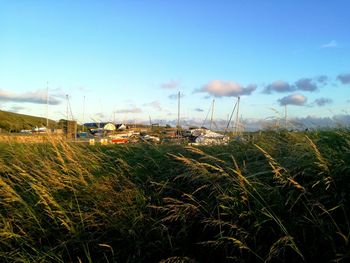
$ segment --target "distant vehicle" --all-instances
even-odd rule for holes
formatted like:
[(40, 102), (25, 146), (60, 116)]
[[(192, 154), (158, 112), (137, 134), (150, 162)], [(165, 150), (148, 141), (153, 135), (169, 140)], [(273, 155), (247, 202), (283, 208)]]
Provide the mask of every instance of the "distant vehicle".
[(32, 132), (32, 130), (21, 130), (20, 133), (27, 134), (31, 134)]
[(38, 127), (36, 126), (32, 128), (32, 132), (46, 132), (47, 131), (46, 127)]

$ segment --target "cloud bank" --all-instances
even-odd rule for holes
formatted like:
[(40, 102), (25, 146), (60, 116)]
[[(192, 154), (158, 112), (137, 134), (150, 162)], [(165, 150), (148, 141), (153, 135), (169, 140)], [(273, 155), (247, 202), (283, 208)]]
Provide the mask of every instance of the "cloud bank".
[(313, 92), (319, 89), (318, 85), (324, 85), (328, 82), (328, 77), (324, 75), (322, 75), (312, 79), (314, 78), (302, 78), (298, 80), (293, 84), (289, 84), (288, 82), (281, 80), (275, 81), (268, 85), (264, 88), (263, 93), (268, 94), (270, 94), (274, 92), (281, 93), (285, 93), (292, 92), (298, 90), (312, 92)]
[(25, 107), (17, 106), (12, 106), (9, 110), (9, 111), (17, 113), (21, 111), (27, 109)]
[(241, 85), (235, 82), (229, 81), (213, 80), (208, 83), (195, 92), (205, 92), (215, 97), (236, 97), (245, 95), (249, 95), (256, 90), (257, 86), (255, 84), (251, 84), (246, 87), (244, 87)]
[[(15, 93), (3, 90), (0, 90), (0, 101), (7, 102), (25, 103), (42, 104), (46, 104), (47, 102), (46, 94), (46, 90), (38, 90), (33, 92), (19, 93)], [(54, 95), (49, 96), (48, 104), (53, 105), (57, 105), (61, 104), (61, 101), (57, 99)]]
[[(298, 129), (303, 130), (307, 128), (334, 127), (346, 127), (350, 125), (350, 115), (346, 114), (340, 114), (329, 117), (325, 117), (309, 116), (296, 118), (292, 118), (288, 119), (288, 129)], [(243, 124), (245, 131), (254, 131), (263, 129), (268, 129), (275, 126), (276, 122), (280, 124), (284, 122), (284, 119), (265, 119), (250, 118), (246, 119), (243, 119), (241, 123)], [(183, 126), (196, 126), (200, 127), (203, 123), (203, 120), (200, 118), (184, 118), (186, 119), (181, 119), (180, 124)], [(220, 130), (224, 130), (227, 125), (227, 120), (223, 119), (216, 119), (214, 125), (214, 129)], [(168, 124), (174, 127), (177, 125), (177, 119), (170, 119), (166, 120), (162, 119), (154, 119), (153, 121), (158, 123), (162, 123), (163, 125)], [(144, 119), (144, 123), (146, 124), (149, 122)]]

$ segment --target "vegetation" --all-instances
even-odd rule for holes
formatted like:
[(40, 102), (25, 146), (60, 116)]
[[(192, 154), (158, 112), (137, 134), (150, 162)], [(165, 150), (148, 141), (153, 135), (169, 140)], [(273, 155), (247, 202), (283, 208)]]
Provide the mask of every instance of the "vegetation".
[(190, 146), (138, 144), (133, 145), (85, 146), (52, 139), (50, 144), (29, 144), (1, 143), (0, 150), (0, 259), (4, 262), (333, 262), (347, 262), (350, 257), (349, 239), (350, 231), (350, 133), (346, 130), (307, 133), (290, 133), (286, 132), (253, 134), (249, 140), (232, 142), (228, 145), (195, 147)]
[[(42, 126), (46, 126), (46, 118), (37, 117), (15, 113), (3, 111), (0, 110), (0, 129), (4, 132), (18, 132), (22, 130), (30, 130), (34, 127), (36, 126), (40, 127)], [(49, 120), (49, 127), (55, 128), (57, 127), (57, 123), (53, 120)]]

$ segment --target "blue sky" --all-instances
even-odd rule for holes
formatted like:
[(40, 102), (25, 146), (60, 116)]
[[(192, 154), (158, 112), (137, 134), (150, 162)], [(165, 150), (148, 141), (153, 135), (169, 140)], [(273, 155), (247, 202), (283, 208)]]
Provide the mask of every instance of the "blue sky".
[(350, 1), (209, 1), (143, 1), (139, 0), (121, 1), (28, 1), (0, 0), (0, 109), (39, 116), (46, 116), (46, 90), (49, 89), (49, 117), (57, 120), (66, 116), (66, 95), (68, 95), (74, 118), (87, 122), (94, 120), (138, 121), (152, 119), (166, 122), (177, 118), (177, 100), (173, 97), (179, 90), (183, 95), (181, 102), (181, 117), (184, 121), (203, 120), (215, 97), (215, 118), (225, 120), (232, 109), (237, 97), (241, 96), (241, 114), (243, 119), (252, 121), (282, 115), (287, 103), (289, 118), (324, 118), (349, 114), (350, 98), (350, 31)]

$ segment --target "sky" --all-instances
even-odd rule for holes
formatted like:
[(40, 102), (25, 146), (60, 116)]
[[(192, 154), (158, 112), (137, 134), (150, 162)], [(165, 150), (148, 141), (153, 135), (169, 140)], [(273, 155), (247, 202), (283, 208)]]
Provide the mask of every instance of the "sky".
[(0, 110), (45, 117), (56, 120), (70, 118), (79, 122), (112, 121), (119, 123), (128, 121), (145, 122), (175, 123), (178, 115), (178, 92), (180, 92), (180, 117), (182, 123), (204, 123), (214, 103), (213, 118), (223, 124), (227, 121), (238, 98), (241, 97), (239, 114), (247, 125), (260, 125), (265, 121), (282, 117), (287, 109), (288, 118), (315, 125), (324, 125), (341, 120), (350, 124), (350, 17), (350, 0), (304, 0), (282, 1), (239, 0), (233, 1), (213, 0), (150, 0), (106, 1), (0, 0)]

